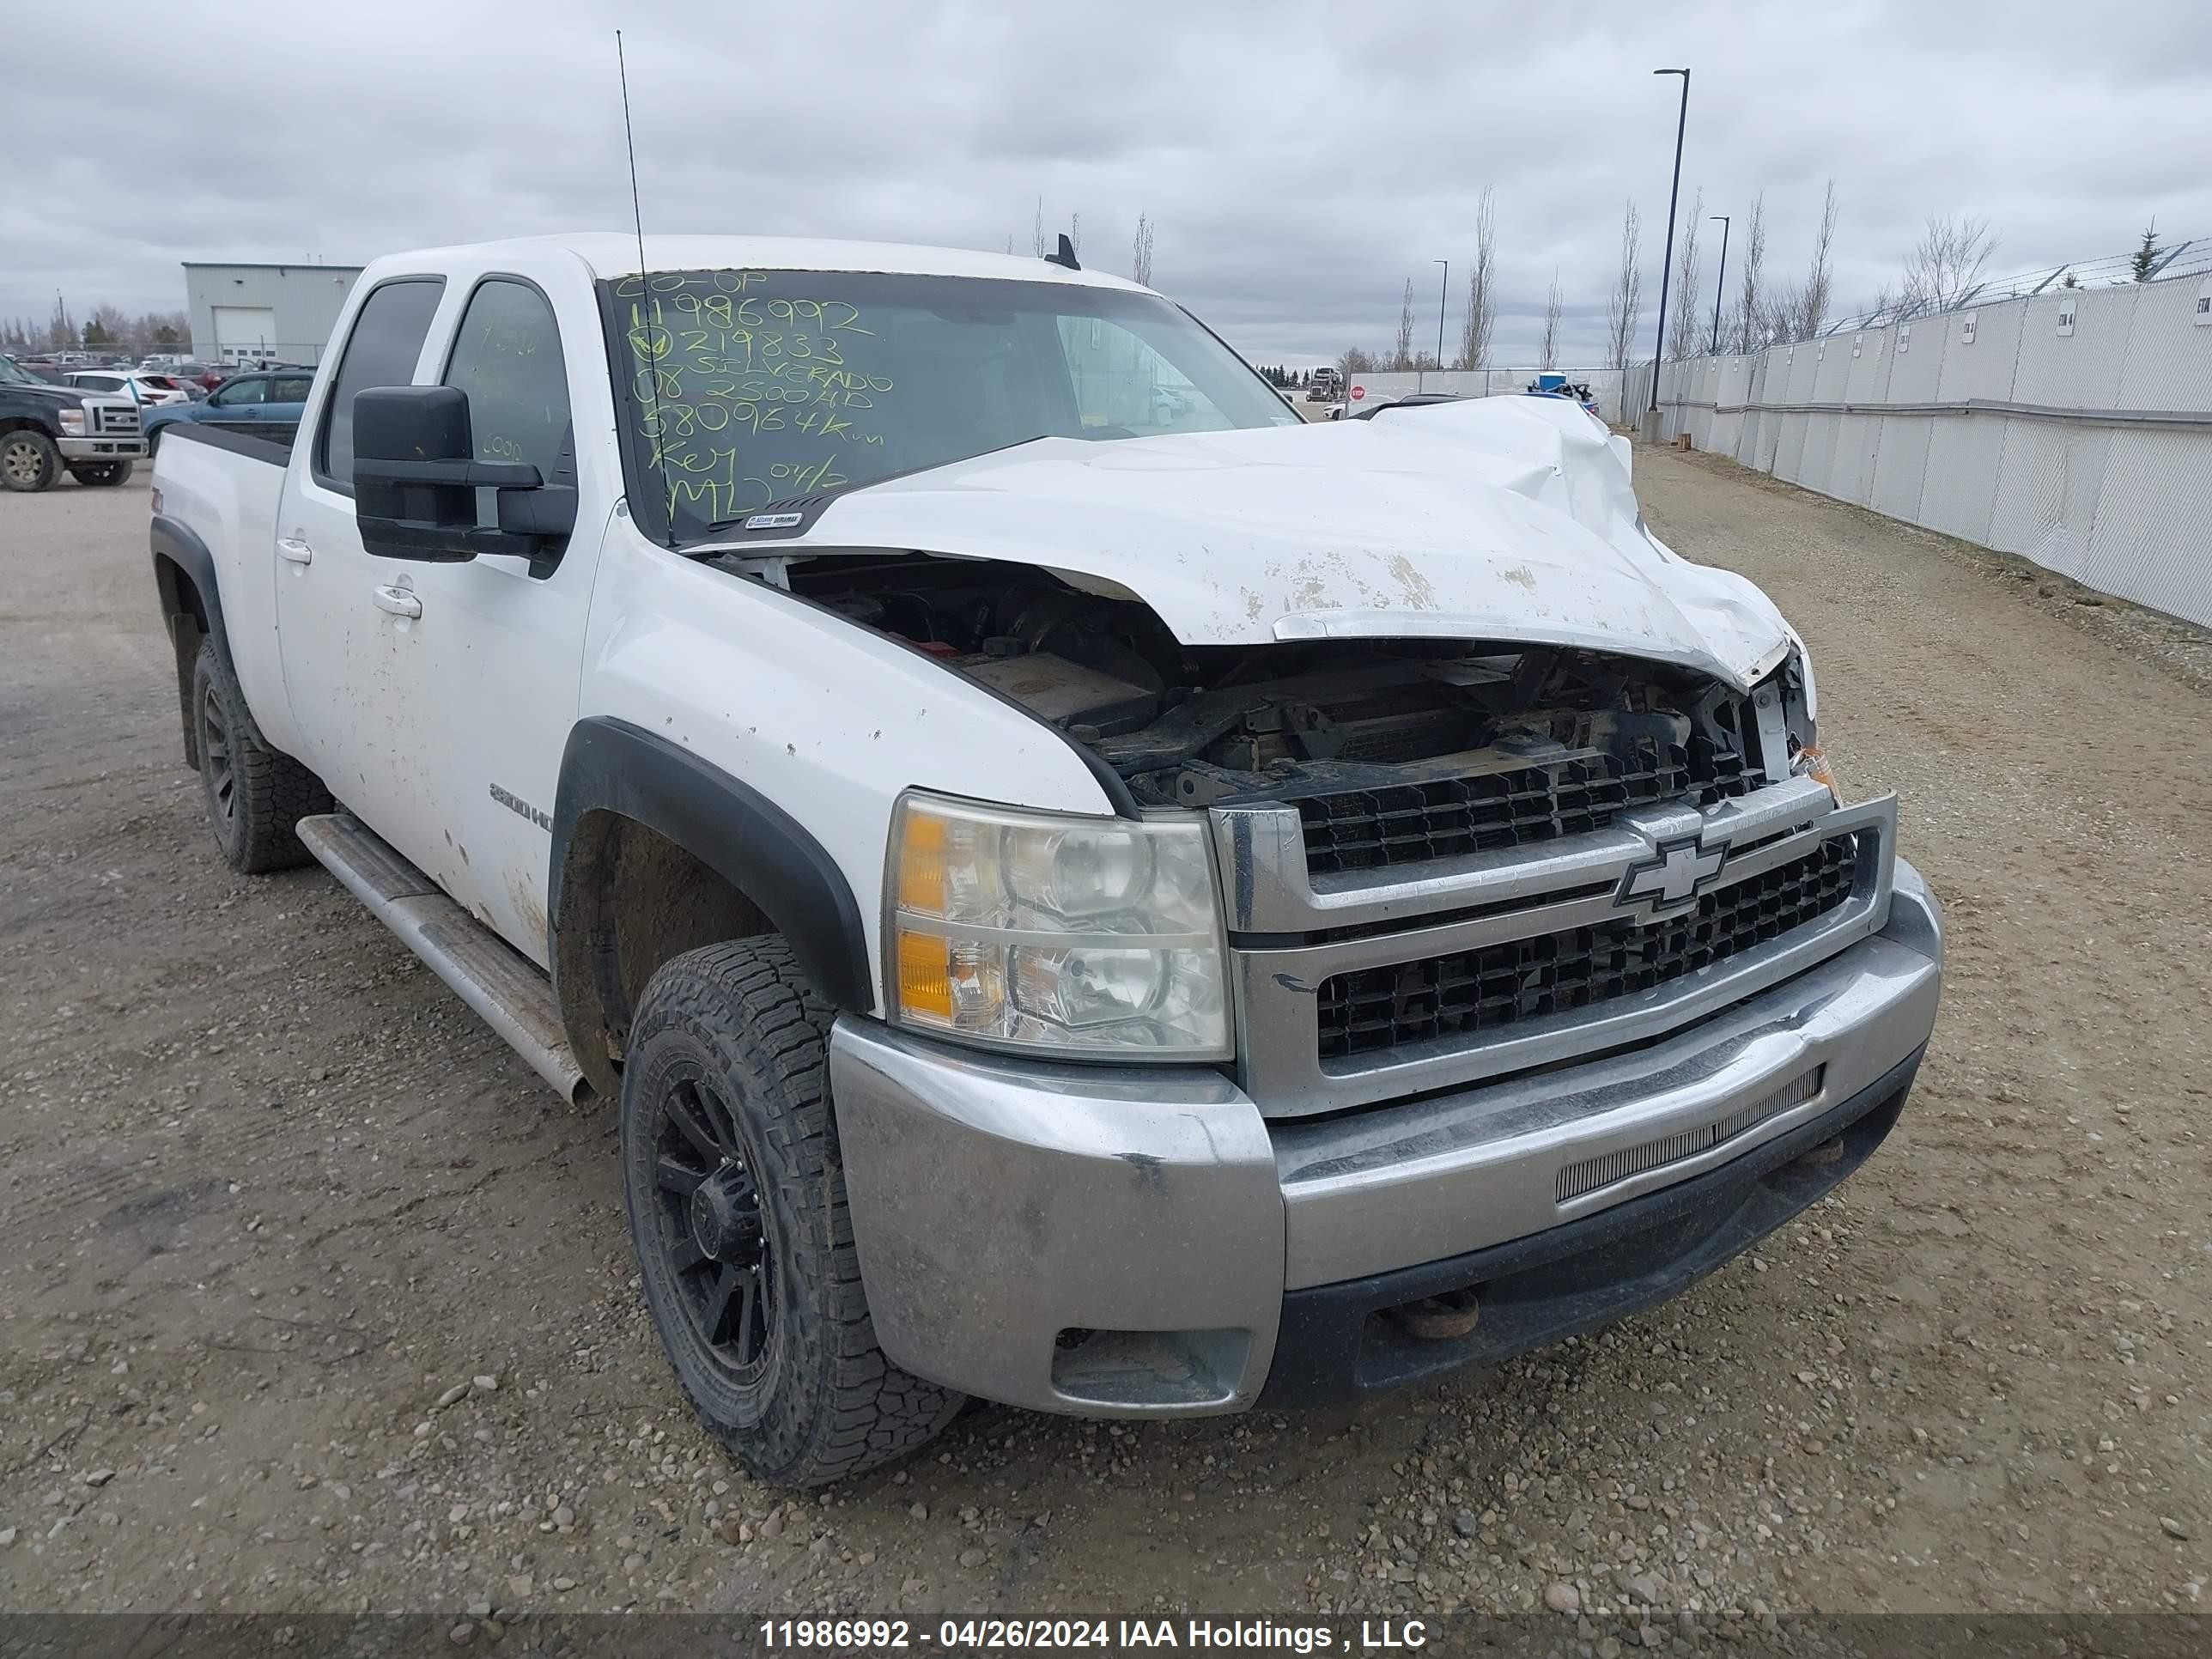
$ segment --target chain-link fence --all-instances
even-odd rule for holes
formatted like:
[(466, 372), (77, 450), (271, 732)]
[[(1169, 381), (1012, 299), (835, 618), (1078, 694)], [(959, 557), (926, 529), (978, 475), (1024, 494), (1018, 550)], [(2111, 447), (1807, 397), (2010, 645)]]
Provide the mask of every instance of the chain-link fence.
[[(1802, 486), (2027, 559), (2098, 589), (2209, 626), (2212, 623), (2212, 276), (2193, 274), (2148, 282), (2044, 291), (1735, 356), (1699, 356), (1665, 364), (1657, 380), (1661, 430)], [(1631, 368), (1626, 394), (1632, 412), (1650, 405), (1652, 364)]]

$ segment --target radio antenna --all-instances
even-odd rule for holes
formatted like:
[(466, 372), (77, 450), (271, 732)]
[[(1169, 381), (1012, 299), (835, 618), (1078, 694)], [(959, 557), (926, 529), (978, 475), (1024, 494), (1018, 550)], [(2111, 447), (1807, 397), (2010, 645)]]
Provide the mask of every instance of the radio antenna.
[[(645, 250), (624, 55), (621, 31), (617, 28), (616, 34), (627, 154), (633, 200), (633, 212), (640, 269), (640, 293), (646, 301), (646, 315), (652, 318), (654, 305)], [(647, 352), (646, 359), (653, 431), (650, 453), (665, 479), (665, 463), (660, 463), (660, 444), (663, 428), (658, 391), (659, 374), (657, 358), (650, 351), (655, 322), (645, 322)], [(665, 513), (667, 544), (672, 551), (677, 545), (672, 511)]]

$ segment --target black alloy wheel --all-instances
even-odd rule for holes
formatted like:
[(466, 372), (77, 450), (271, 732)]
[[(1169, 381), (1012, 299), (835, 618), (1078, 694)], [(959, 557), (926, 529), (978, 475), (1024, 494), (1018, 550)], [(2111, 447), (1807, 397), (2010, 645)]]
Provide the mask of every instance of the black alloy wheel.
[(228, 719), (219, 686), (211, 681), (204, 685), (199, 704), (198, 747), (201, 752), (203, 777), (209, 807), (219, 838), (226, 846), (234, 839), (237, 807), (237, 781)]
[(775, 1252), (768, 1234), (755, 1168), (730, 1108), (703, 1077), (678, 1083), (661, 1099), (654, 1138), (658, 1233), (675, 1280), (684, 1313), (702, 1345), (735, 1383), (756, 1382), (765, 1370), (776, 1323)]

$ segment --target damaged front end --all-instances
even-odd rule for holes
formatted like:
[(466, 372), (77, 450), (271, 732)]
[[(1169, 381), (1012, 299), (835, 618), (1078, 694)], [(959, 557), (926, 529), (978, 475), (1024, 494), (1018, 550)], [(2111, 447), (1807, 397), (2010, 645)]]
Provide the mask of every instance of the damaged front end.
[(1687, 669), (1620, 655), (1538, 644), (1425, 639), (1327, 639), (1247, 647), (1183, 646), (1146, 605), (1079, 592), (1026, 566), (911, 556), (902, 559), (818, 557), (789, 569), (793, 591), (914, 646), (1062, 732), (1121, 778), (1139, 806), (1206, 809), (1267, 801), (1297, 810), (1313, 875), (1428, 861), (1600, 830), (1625, 811), (1672, 801), (1706, 806), (1819, 764), (1796, 657), (1747, 693)]

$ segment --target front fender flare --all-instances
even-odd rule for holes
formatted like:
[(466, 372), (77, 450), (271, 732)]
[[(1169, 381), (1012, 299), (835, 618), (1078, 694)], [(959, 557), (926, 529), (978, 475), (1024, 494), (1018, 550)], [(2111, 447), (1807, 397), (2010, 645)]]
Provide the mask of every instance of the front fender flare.
[(558, 973), (578, 958), (562, 948), (562, 927), (574, 930), (572, 884), (588, 872), (573, 869), (590, 837), (580, 833), (593, 815), (608, 814), (639, 823), (680, 847), (740, 891), (784, 935), (818, 994), (840, 1010), (866, 1013), (875, 1005), (866, 929), (853, 890), (841, 868), (806, 828), (757, 790), (668, 739), (617, 718), (593, 715), (577, 722), (566, 742), (551, 825), (550, 947)]

